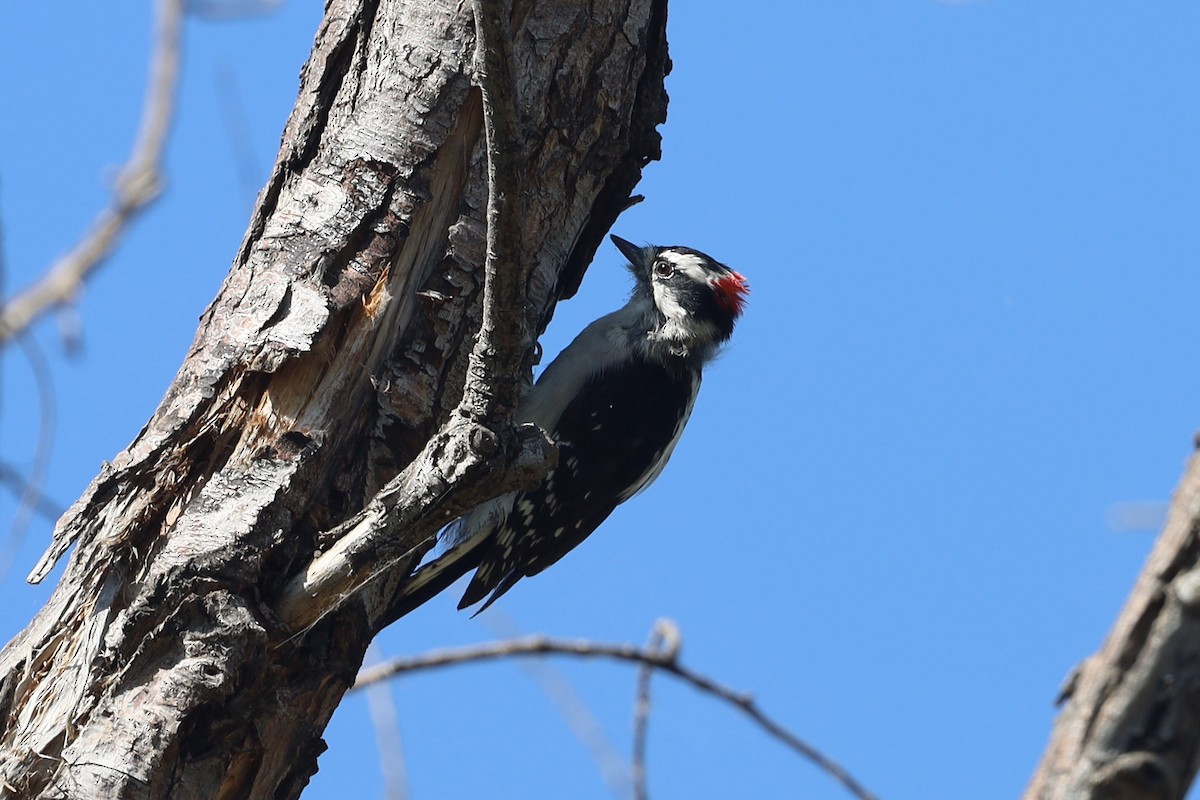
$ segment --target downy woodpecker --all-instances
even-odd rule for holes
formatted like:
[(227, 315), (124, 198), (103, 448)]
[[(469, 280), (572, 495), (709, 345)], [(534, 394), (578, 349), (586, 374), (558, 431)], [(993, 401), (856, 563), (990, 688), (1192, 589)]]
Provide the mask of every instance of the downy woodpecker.
[(610, 237), (628, 262), (636, 284), (626, 306), (591, 323), (547, 368), (523, 398), (516, 413), (516, 422), (537, 424), (558, 444), (559, 464), (534, 488), (501, 496), (474, 509), (446, 530), (448, 550), (415, 572), (406, 587), (406, 595), (426, 600), (472, 568), (477, 568), (458, 607), (462, 609), (484, 600), (481, 612), (519, 581), (552, 565), (587, 538), (617, 506), (649, 486), (659, 476), (685, 428), (699, 389), (703, 368), (730, 337), (749, 290), (746, 278), (701, 252), (687, 247), (637, 246), (616, 236)]

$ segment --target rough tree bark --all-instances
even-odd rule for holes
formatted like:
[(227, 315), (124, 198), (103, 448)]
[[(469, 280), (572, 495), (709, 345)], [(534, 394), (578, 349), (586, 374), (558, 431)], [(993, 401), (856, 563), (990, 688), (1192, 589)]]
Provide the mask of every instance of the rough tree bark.
[[(206, 313), (180, 372), (147, 426), (100, 474), (56, 526), (54, 544), (31, 578), (40, 580), (73, 541), (76, 549), (47, 607), (0, 653), (0, 796), (26, 798), (297, 798), (316, 767), (324, 726), (355, 676), (370, 638), (395, 616), (398, 589), (441, 525), (465, 508), (537, 474), (543, 441), (526, 431), (519, 439), (456, 417), (480, 320), (487, 194), (481, 93), (473, 77), (475, 27), (469, 3), (448, 1), (329, 0), (274, 169), (225, 284)], [(665, 0), (516, 0), (510, 11), (520, 168), (525, 188), (519, 252), (526, 313), (540, 331), (560, 298), (572, 295), (603, 234), (627, 205), (643, 166), (659, 154), (655, 126), (665, 118)], [(341, 581), (308, 579), (364, 520), (390, 534), (338, 561)], [(381, 573), (355, 559), (391, 565)]]
[(1200, 766), (1200, 456), (1193, 456), (1175, 493), (1166, 524), (1126, 604), (1101, 650), (1078, 666), (1059, 697), (1063, 707), (1043, 759), (1025, 793), (1024, 800), (1183, 800)]

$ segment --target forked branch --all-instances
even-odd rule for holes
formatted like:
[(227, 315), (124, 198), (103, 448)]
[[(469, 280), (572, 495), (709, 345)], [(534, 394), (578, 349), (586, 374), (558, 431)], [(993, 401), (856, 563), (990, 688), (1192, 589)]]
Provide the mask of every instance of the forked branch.
[(43, 276), (0, 308), (0, 345), (25, 329), (44, 312), (71, 300), (85, 280), (110, 254), (130, 221), (158, 195), (161, 182), (160, 167), (174, 109), (180, 62), (180, 42), (184, 13), (184, 0), (158, 0), (155, 46), (138, 135), (130, 158), (118, 173), (110, 205), (98, 214), (88, 231), (73, 249), (51, 266)]
[(602, 658), (636, 664), (670, 674), (696, 689), (738, 709), (771, 736), (805, 758), (838, 782), (859, 800), (878, 800), (844, 768), (765, 713), (751, 695), (739, 692), (685, 666), (679, 661), (679, 649), (673, 646), (640, 648), (629, 644), (612, 644), (580, 640), (566, 640), (540, 636), (532, 636), (459, 648), (438, 649), (416, 657), (399, 657), (361, 671), (353, 688), (359, 689), (396, 676), (441, 667), (515, 657), (561, 655), (585, 658)]
[(412, 557), (410, 549), (395, 550), (397, 529), (408, 529), (407, 541), (430, 541), (441, 527), (470, 508), (491, 497), (533, 483), (544, 473), (551, 446), (540, 433), (529, 429), (518, 433), (512, 422), (529, 342), (524, 295), (528, 270), (522, 266), (523, 152), (516, 121), (508, 14), (499, 0), (475, 0), (477, 79), (483, 95), (488, 177), (487, 231), (484, 293), (481, 326), (469, 359), (463, 394), (455, 412), (409, 467), (380, 490), (362, 512), (335, 531), (337, 543), (291, 583), (280, 602), (279, 613), (291, 630), (300, 630), (318, 620), (362, 586), (398, 562)]

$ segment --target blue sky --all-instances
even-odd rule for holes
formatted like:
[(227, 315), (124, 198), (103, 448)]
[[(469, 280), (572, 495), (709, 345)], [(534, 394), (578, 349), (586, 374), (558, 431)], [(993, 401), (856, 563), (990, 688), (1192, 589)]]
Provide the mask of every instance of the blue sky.
[[(663, 161), (650, 166), (639, 191), (647, 196), (613, 230), (631, 240), (694, 245), (749, 277), (754, 293), (731, 348), (710, 371), (689, 429), (663, 477), (556, 568), (521, 585), (474, 622), (447, 595), (394, 626), (378, 642), (386, 655), (486, 639), (502, 628), (641, 643), (660, 615), (681, 625), (686, 663), (755, 696), (767, 710), (848, 767), (885, 800), (1016, 797), (1049, 736), (1056, 688), (1074, 664), (1097, 649), (1154, 540), (1150, 530), (1114, 531), (1108, 518), (1122, 503), (1166, 501), (1192, 447), (1200, 385), (1191, 344), (1200, 246), (1200, 8), (1191, 2), (769, 2), (732, 13), (727, 3), (675, 2), (669, 26), (673, 62)], [(168, 157), (168, 188), (78, 302), (83, 349), (68, 356), (52, 319), (35, 331), (54, 373), (58, 418), (48, 494), (67, 504), (136, 434), (166, 389), (239, 244), (255, 190), (265, 178), (320, 14), (318, 4), (290, 2), (260, 20), (188, 23), (181, 107)], [(71, 244), (106, 198), (106, 184), (131, 145), (143, 87), (150, 25), (148, 4), (7, 4), (1, 38), (0, 210), (9, 287), (22, 285)], [(611, 797), (603, 778), (538, 685), (514, 663), (452, 670), (394, 683), (413, 796)], [(729, 711), (664, 678), (657, 681), (649, 750), (650, 791), (657, 797), (845, 797), (843, 791)], [(308, 798), (378, 797), (382, 780), (363, 698), (350, 697), (336, 716)], [(634, 674), (624, 667), (556, 662), (622, 754), (628, 753)], [(602, 248), (577, 298), (561, 306), (542, 343), (552, 355), (589, 320), (621, 304), (628, 286), (615, 248)], [(27, 364), (9, 350), (0, 383), (0, 458), (28, 470), (38, 416)], [(36, 520), (17, 551), (15, 571), (0, 586), (0, 639), (17, 632), (49, 592), (19, 581), (48, 541), (49, 524)], [(221, 86), (236, 86), (252, 164), (240, 167)], [(0, 525), (9, 525), (16, 503), (0, 495)]]

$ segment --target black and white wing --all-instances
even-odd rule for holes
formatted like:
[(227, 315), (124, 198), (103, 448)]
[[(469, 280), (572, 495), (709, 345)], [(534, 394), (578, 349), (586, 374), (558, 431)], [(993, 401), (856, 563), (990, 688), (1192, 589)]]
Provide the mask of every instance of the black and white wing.
[(482, 611), (523, 577), (534, 575), (556, 562), (590, 535), (621, 503), (649, 485), (662, 472), (689, 417), (700, 383), (699, 369), (671, 369), (637, 357), (596, 374), (564, 409), (552, 434), (559, 447), (559, 463), (537, 487), (514, 496), (511, 509), (487, 547), (458, 608), (464, 608), (487, 598)]

